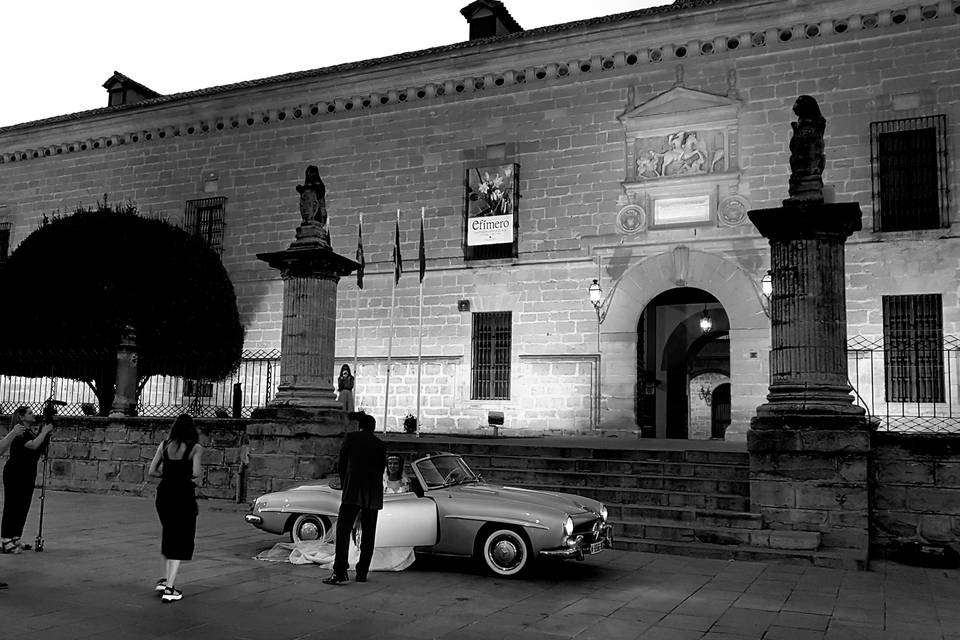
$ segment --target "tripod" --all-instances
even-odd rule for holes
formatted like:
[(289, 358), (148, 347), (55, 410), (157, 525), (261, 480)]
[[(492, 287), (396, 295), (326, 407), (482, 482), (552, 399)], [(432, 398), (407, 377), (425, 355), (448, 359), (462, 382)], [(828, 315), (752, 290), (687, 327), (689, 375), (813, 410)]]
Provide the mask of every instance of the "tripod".
[(45, 450), (43, 458), (41, 488), (40, 507), (38, 533), (35, 540), (34, 551), (37, 552), (42, 552), (44, 549), (44, 540), (42, 534), (45, 497), (45, 486), (47, 471), (48, 454)]

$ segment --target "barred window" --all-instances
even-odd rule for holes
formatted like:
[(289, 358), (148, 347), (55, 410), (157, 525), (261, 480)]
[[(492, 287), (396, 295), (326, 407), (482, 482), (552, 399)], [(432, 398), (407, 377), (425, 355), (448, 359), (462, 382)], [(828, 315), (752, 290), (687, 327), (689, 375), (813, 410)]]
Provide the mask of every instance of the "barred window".
[(947, 170), (946, 115), (939, 115), (870, 123), (874, 220), (874, 230), (879, 231), (897, 231), (945, 227), (949, 225)]
[(883, 296), (884, 357), (886, 386), (886, 401), (891, 402), (944, 402), (944, 380), (942, 302), (940, 294), (911, 295)]
[(511, 312), (487, 312), (473, 314), (472, 337), (471, 400), (505, 400), (510, 398), (510, 373), (512, 330)]
[(200, 236), (210, 248), (214, 249), (218, 254), (222, 253), (222, 247), (224, 220), (225, 197), (215, 197), (187, 201), (183, 225), (186, 231), (194, 235)]
[(183, 397), (194, 397), (211, 398), (213, 395), (213, 382), (193, 379), (184, 379), (183, 384)]
[(0, 262), (4, 262), (8, 258), (9, 254), (10, 237), (11, 227), (12, 226), (10, 222), (0, 222)]

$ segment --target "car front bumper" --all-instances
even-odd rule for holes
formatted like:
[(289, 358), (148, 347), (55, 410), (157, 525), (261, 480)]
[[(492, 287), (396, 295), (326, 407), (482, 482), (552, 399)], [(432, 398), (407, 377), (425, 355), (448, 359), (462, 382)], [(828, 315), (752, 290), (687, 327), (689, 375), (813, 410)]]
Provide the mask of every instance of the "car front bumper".
[(553, 549), (544, 549), (539, 552), (540, 557), (565, 558), (574, 558), (578, 560), (583, 560), (585, 556), (597, 553), (604, 549), (613, 547), (613, 540), (612, 525), (604, 524), (595, 537), (591, 533), (589, 537), (582, 535), (573, 536), (564, 546)]

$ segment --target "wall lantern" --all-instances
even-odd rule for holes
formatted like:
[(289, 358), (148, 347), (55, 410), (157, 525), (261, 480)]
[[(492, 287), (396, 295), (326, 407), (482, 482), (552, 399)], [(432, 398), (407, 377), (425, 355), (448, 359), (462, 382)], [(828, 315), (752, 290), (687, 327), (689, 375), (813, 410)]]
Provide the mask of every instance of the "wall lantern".
[(761, 304), (764, 314), (770, 317), (770, 301), (773, 291), (773, 285), (772, 274), (770, 270), (767, 270), (761, 281)]
[(597, 350), (600, 351), (601, 347), (600, 327), (605, 317), (605, 313), (602, 312), (603, 306), (603, 291), (597, 279), (594, 279), (588, 289), (589, 299), (595, 310), (597, 318)]
[(772, 272), (768, 269), (765, 274), (761, 280), (761, 290), (764, 296), (769, 298), (772, 294), (773, 290)]
[(706, 306), (704, 306), (704, 309), (700, 319), (699, 324), (700, 328), (703, 333), (707, 333), (711, 331), (713, 327), (713, 323), (711, 318), (707, 310)]

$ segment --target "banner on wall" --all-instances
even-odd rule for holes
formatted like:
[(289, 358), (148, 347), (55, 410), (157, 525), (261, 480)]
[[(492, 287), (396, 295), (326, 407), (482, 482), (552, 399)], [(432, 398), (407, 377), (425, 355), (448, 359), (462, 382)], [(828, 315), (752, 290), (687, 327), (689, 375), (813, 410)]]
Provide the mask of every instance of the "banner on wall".
[(513, 243), (513, 214), (503, 215), (485, 216), (468, 219), (467, 238), (467, 246), (475, 246), (497, 244), (508, 244)]

